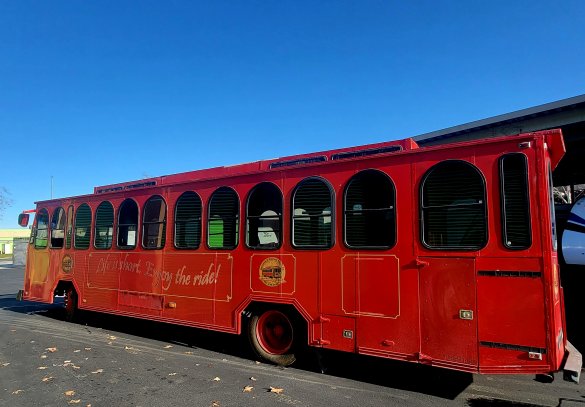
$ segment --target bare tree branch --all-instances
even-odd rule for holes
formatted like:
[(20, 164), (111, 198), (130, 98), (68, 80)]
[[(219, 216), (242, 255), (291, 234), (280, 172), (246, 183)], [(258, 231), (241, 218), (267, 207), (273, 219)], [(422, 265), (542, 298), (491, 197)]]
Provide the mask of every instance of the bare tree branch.
[(6, 208), (12, 205), (13, 200), (9, 197), (10, 193), (5, 187), (0, 187), (0, 219), (2, 219), (3, 213)]

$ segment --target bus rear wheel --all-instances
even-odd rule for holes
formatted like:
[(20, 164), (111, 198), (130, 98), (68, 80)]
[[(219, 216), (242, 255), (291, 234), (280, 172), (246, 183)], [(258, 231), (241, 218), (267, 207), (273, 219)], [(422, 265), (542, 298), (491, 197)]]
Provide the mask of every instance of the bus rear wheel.
[(78, 296), (73, 286), (69, 286), (65, 291), (65, 319), (70, 322), (73, 322), (76, 318), (78, 314)]
[(289, 366), (297, 360), (294, 351), (294, 326), (290, 318), (284, 312), (273, 310), (268, 310), (261, 313), (253, 315), (248, 326), (248, 332), (249, 340), (254, 351), (261, 358), (272, 363), (282, 366)]

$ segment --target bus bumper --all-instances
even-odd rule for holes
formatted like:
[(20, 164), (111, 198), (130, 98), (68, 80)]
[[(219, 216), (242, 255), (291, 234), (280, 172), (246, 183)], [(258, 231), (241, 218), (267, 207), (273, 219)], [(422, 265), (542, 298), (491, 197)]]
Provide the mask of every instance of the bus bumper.
[(571, 382), (579, 383), (580, 375), (582, 367), (582, 355), (571, 343), (567, 341), (566, 350), (566, 359), (563, 367), (564, 379)]

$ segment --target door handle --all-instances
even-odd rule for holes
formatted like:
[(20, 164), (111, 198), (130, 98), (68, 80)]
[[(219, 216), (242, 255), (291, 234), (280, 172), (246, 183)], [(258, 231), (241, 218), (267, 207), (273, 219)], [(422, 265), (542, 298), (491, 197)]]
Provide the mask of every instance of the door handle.
[(473, 312), (472, 310), (468, 310), (460, 309), (459, 312), (459, 318), (463, 320), (473, 320)]
[(416, 266), (419, 267), (424, 267), (429, 265), (429, 262), (423, 260), (417, 259), (415, 261)]

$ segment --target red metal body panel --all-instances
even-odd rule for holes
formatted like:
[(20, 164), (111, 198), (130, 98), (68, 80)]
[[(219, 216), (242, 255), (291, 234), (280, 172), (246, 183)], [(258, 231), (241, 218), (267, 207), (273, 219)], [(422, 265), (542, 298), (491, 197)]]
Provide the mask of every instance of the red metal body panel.
[[(150, 251), (138, 245), (133, 251), (113, 248), (107, 250), (50, 249), (29, 249), (23, 297), (51, 303), (58, 281), (72, 281), (78, 293), (81, 308), (236, 333), (242, 332), (242, 313), (252, 302), (292, 305), (306, 322), (308, 344), (315, 346), (424, 363), (473, 372), (507, 373), (556, 371), (561, 363), (565, 344), (556, 253), (553, 249), (547, 171), (549, 161), (553, 168), (565, 151), (560, 130), (420, 149), (410, 140), (315, 153), (97, 187), (92, 195), (38, 202), (37, 209), (46, 208), (51, 215), (57, 207), (89, 205), (94, 216), (98, 205), (107, 199), (117, 211), (124, 199), (132, 198), (141, 210), (152, 195), (161, 195), (167, 204), (166, 247)], [(485, 181), (487, 206), (488, 240), (480, 250), (433, 250), (420, 243), (420, 184), (426, 172), (437, 163), (447, 160), (462, 160), (475, 166)], [(392, 180), (396, 193), (396, 244), (388, 249), (350, 249), (344, 241), (343, 205), (345, 187), (352, 176), (366, 168), (381, 171)], [(305, 178), (319, 176), (332, 186), (334, 199), (331, 217), (334, 224), (334, 244), (327, 250), (295, 249), (291, 243), (291, 203), (295, 187)], [(523, 153), (527, 160), (532, 244), (528, 249), (510, 250), (503, 245), (498, 159), (509, 152)], [(246, 202), (250, 192), (260, 182), (271, 182), (283, 192), (282, 247), (272, 250), (256, 250), (245, 247)], [(224, 185), (233, 188), (240, 200), (239, 244), (234, 250), (209, 250), (206, 243), (207, 206), (214, 191)], [(197, 191), (203, 204), (201, 246), (195, 250), (183, 250), (173, 247), (175, 204), (184, 191)], [(335, 154), (399, 145), (400, 151), (333, 161)], [(324, 161), (270, 169), (272, 163), (325, 156)], [(280, 265), (278, 270), (263, 266), (275, 261)], [(528, 358), (534, 349), (543, 359)]]

